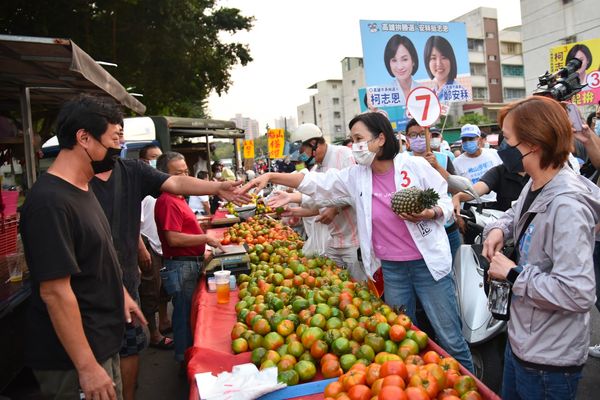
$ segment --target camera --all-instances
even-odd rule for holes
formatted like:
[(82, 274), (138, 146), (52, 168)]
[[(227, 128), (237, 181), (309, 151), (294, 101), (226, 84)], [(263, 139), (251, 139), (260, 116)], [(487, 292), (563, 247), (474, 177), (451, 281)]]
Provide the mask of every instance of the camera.
[(583, 63), (577, 58), (572, 58), (567, 62), (566, 66), (562, 68), (553, 74), (547, 72), (538, 78), (539, 82), (537, 88), (533, 94), (551, 97), (558, 101), (565, 101), (569, 99), (575, 94), (581, 91), (582, 88), (586, 86), (580, 83), (577, 71)]

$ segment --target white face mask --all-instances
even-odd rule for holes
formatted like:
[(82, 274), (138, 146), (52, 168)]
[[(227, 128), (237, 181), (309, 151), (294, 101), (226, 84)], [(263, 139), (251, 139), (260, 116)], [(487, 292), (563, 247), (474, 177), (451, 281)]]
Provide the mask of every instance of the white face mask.
[(440, 148), (441, 144), (441, 138), (437, 137), (435, 138), (431, 138), (431, 140), (430, 145), (432, 149), (437, 150)]
[(375, 158), (377, 154), (369, 150), (368, 145), (369, 141), (361, 141), (363, 142), (353, 143), (352, 148), (353, 155), (357, 164), (361, 165), (370, 166)]
[(156, 168), (157, 166), (157, 160), (155, 159), (147, 161), (152, 168)]
[(217, 172), (216, 174), (215, 172), (215, 177), (217, 178), (221, 178), (222, 174), (221, 172)]

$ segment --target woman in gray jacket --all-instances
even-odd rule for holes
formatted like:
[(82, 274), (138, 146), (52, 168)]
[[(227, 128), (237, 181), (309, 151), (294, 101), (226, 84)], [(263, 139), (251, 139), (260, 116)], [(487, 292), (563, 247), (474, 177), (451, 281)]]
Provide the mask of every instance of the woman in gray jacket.
[[(533, 96), (504, 107), (499, 113), (499, 122), (513, 154), (508, 162), (522, 167), (531, 178), (524, 188), (517, 202), (496, 222), (487, 226), (485, 232), (484, 255), (491, 261), (489, 275), (495, 280), (508, 280), (512, 285), (512, 292), (508, 328), (509, 340), (506, 347), (502, 399), (575, 399), (577, 386), (588, 351), (590, 310), (595, 300), (595, 283), (592, 255), (594, 244), (594, 229), (600, 210), (600, 189), (584, 178), (577, 175), (565, 164), (573, 142), (572, 128), (566, 112), (558, 102), (542, 96)], [(506, 240), (515, 238), (515, 256), (509, 259), (500, 252)]]

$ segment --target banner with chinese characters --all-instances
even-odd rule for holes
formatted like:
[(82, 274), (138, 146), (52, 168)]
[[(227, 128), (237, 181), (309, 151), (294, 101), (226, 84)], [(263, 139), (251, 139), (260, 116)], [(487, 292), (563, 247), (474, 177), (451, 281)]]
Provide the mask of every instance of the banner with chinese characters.
[(284, 129), (269, 129), (268, 134), (268, 144), (269, 158), (274, 159), (283, 158), (284, 142)]
[(254, 148), (254, 140), (244, 140), (243, 147), (244, 158), (247, 159), (254, 159), (255, 155)]
[(432, 90), (438, 97), (443, 107), (453, 102), (464, 102), (472, 100), (472, 92), (465, 23), (452, 22), (382, 21), (361, 20), (360, 24), (366, 87), (363, 94), (359, 89), (361, 109), (378, 112), (387, 115), (395, 130), (403, 130), (409, 120), (406, 111), (406, 99), (411, 90), (417, 87), (426, 87)]
[(582, 66), (578, 71), (580, 83), (587, 83), (586, 87), (572, 97), (571, 100), (574, 104), (579, 105), (597, 104), (600, 99), (600, 38), (558, 46), (550, 49), (550, 72), (553, 73), (564, 67), (570, 59), (576, 58), (582, 61)]

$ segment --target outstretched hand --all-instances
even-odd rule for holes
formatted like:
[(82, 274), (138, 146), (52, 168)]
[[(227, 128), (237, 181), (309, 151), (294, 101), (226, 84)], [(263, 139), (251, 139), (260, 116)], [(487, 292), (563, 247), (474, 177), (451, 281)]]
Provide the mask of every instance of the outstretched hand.
[(268, 205), (272, 208), (283, 207), (290, 203), (291, 201), (291, 193), (280, 191), (275, 191), (270, 197), (268, 201)]
[(238, 205), (248, 204), (252, 199), (244, 190), (243, 192), (243, 187), (241, 187), (242, 181), (231, 182), (229, 181), (225, 181), (220, 183), (220, 187), (217, 193), (217, 196), (223, 199), (234, 203)]
[(245, 185), (241, 188), (241, 192), (244, 193), (248, 193), (251, 189), (255, 188), (255, 192), (257, 193), (259, 192), (269, 183), (270, 177), (268, 173), (266, 173), (250, 181)]
[(435, 211), (432, 209), (426, 209), (419, 213), (402, 213), (398, 214), (400, 218), (415, 223), (425, 220), (430, 220), (435, 218)]

